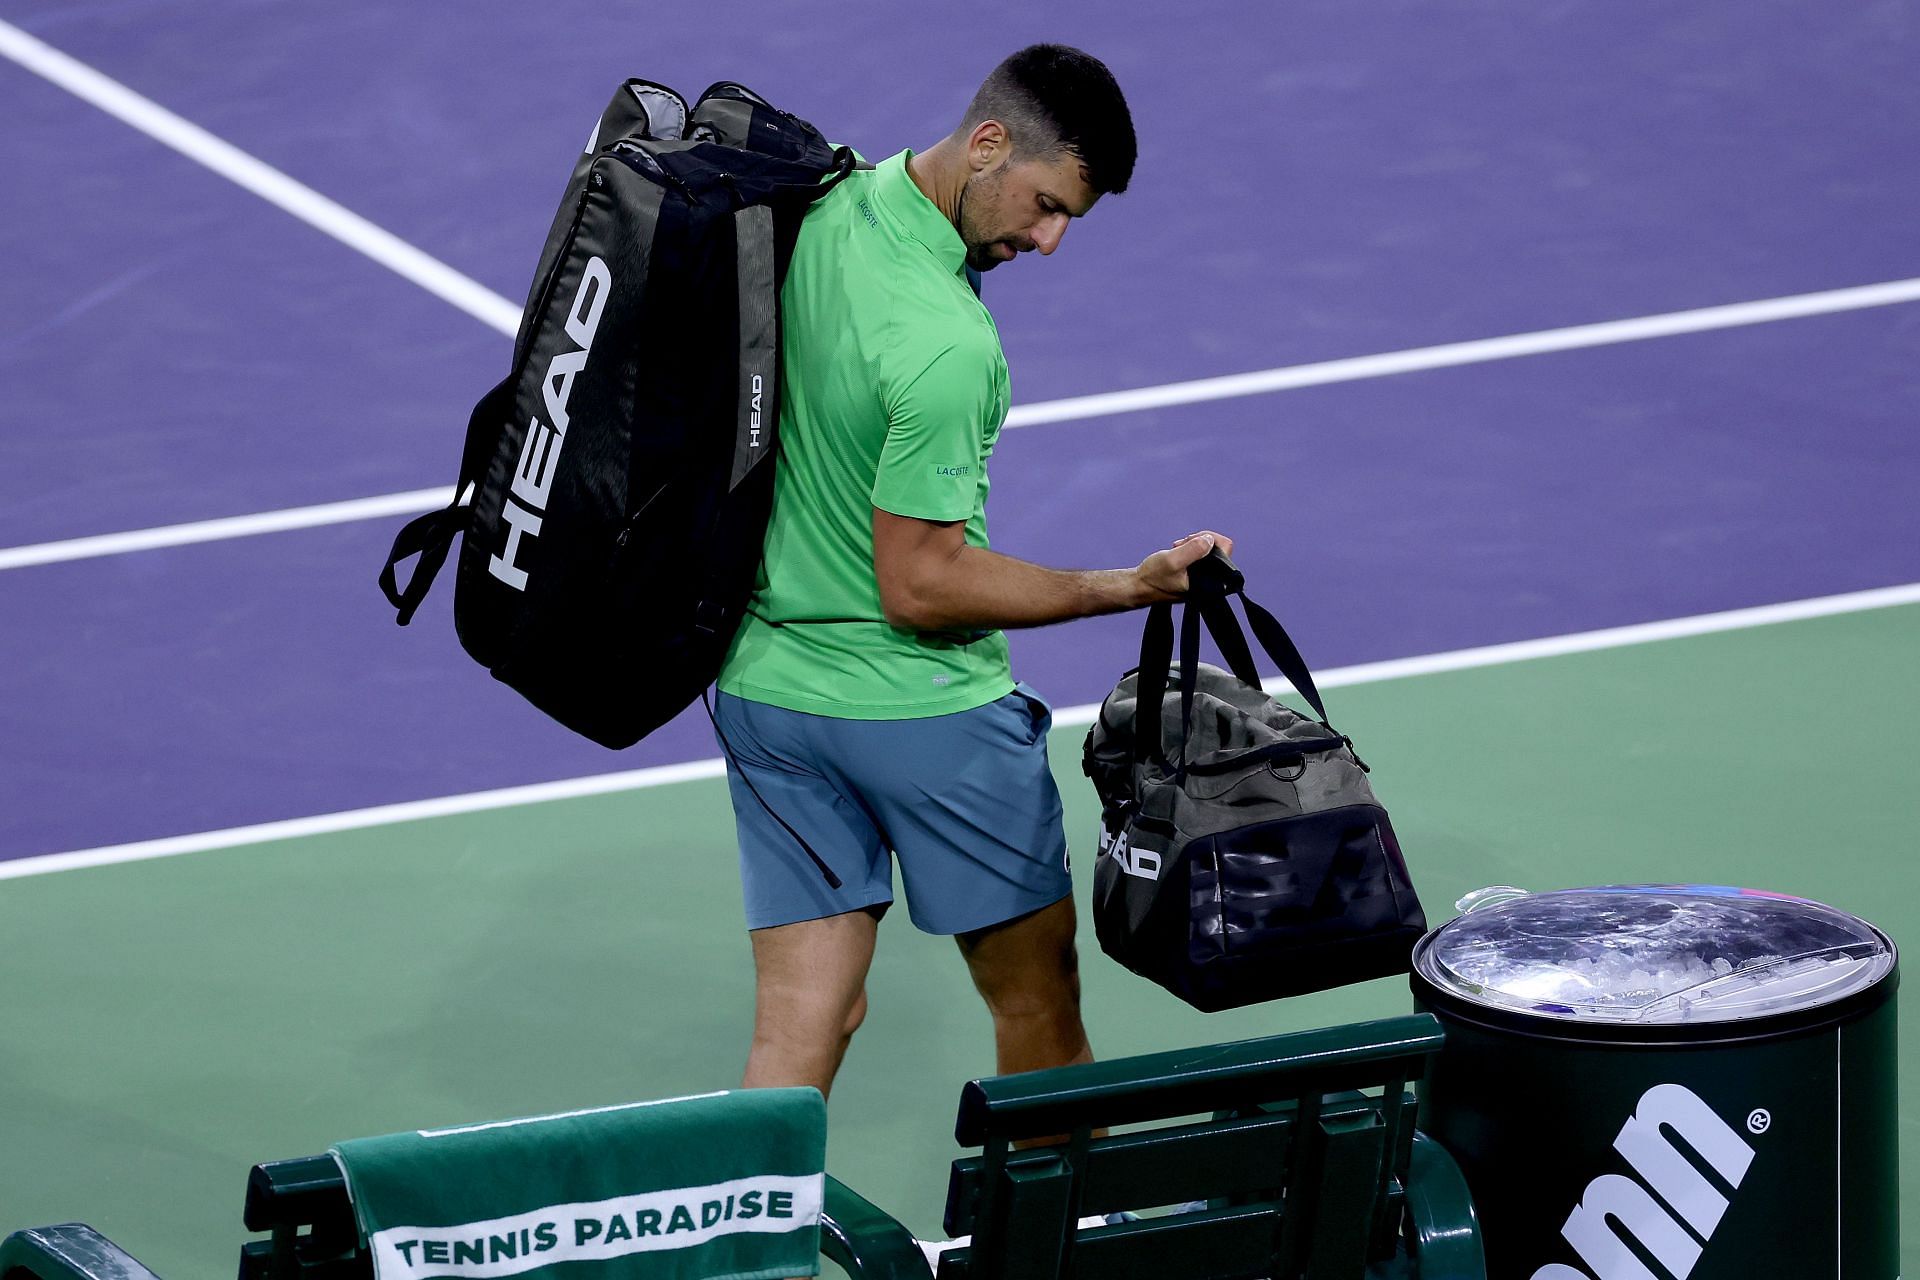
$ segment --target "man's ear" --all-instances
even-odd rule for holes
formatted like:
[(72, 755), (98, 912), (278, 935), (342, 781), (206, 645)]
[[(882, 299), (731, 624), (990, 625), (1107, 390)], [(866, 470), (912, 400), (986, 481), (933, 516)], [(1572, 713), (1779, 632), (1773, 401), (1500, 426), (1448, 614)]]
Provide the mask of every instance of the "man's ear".
[(968, 134), (966, 152), (970, 170), (977, 173), (992, 169), (1011, 154), (1011, 141), (1005, 126), (998, 121), (990, 118), (980, 122)]

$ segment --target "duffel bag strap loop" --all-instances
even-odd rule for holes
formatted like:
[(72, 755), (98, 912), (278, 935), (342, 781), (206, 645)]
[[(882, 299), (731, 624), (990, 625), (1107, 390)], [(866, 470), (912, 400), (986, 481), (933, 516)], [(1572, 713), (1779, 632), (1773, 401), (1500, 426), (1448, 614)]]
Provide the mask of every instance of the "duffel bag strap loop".
[(1150, 606), (1142, 638), (1140, 658), (1136, 676), (1136, 703), (1132, 752), (1135, 771), (1160, 756), (1162, 708), (1173, 651), (1173, 628), (1171, 604), (1160, 603)]
[[(1180, 650), (1181, 731), (1178, 750), (1168, 762), (1175, 778), (1184, 778), (1186, 749), (1197, 682), (1199, 628), (1203, 622), (1235, 676), (1257, 689), (1261, 685), (1247, 639), (1226, 597), (1237, 594), (1261, 649), (1330, 730), (1330, 724), (1321, 695), (1298, 648), (1273, 614), (1246, 596), (1242, 574), (1217, 549), (1189, 567), (1189, 593), (1183, 609)], [(1136, 766), (1162, 757), (1162, 709), (1173, 658), (1172, 605), (1151, 605), (1144, 630), (1136, 684), (1136, 704), (1133, 755)]]
[(1291, 638), (1273, 615), (1241, 592), (1239, 596), (1255, 635), (1264, 650), (1291, 684), (1318, 714), (1322, 723), (1330, 725), (1322, 699), (1310, 671)]
[(1171, 604), (1157, 604), (1150, 607), (1136, 680), (1135, 734), (1133, 747), (1135, 767), (1157, 759), (1165, 759), (1176, 783), (1185, 779), (1186, 751), (1191, 731), (1192, 709), (1197, 687), (1201, 611), (1190, 603), (1183, 611), (1180, 635), (1180, 680), (1181, 725), (1176, 752), (1169, 758), (1161, 755), (1162, 709), (1172, 661), (1173, 634)]
[(1195, 591), (1189, 598), (1189, 608), (1198, 608), (1206, 625), (1230, 671), (1244, 683), (1259, 687), (1261, 681), (1243, 631), (1233, 613), (1227, 595), (1204, 591)]
[(1183, 610), (1180, 647), (1180, 675), (1179, 682), (1181, 721), (1177, 752), (1171, 777), (1175, 786), (1185, 785), (1192, 728), (1192, 712), (1198, 681), (1200, 627), (1206, 612), (1190, 600)]
[(1200, 601), (1210, 632), (1237, 676), (1250, 684), (1259, 685), (1243, 635), (1224, 597), (1235, 594), (1240, 599), (1259, 644), (1287, 680), (1314, 709), (1323, 725), (1328, 723), (1325, 707), (1311, 674), (1298, 649), (1276, 618), (1246, 595), (1242, 573), (1217, 549), (1188, 568), (1192, 595)]

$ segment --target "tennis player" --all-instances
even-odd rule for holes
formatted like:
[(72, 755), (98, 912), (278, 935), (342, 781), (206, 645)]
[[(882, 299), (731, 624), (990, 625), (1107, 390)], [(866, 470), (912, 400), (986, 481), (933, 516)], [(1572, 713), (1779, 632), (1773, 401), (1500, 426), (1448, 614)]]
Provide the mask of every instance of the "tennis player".
[[(1228, 538), (1192, 533), (1129, 569), (1051, 570), (990, 551), (984, 516), (990, 456), (1009, 409), (1008, 371), (994, 322), (978, 296), (980, 275), (1027, 252), (1055, 253), (1073, 221), (1128, 185), (1137, 151), (1129, 109), (1109, 69), (1083, 51), (1039, 44), (1011, 55), (987, 76), (956, 130), (923, 152), (905, 151), (851, 176), (807, 213), (783, 291), (784, 384), (775, 498), (760, 580), (719, 679), (718, 724), (726, 740), (758, 994), (746, 1086), (813, 1085), (826, 1093), (867, 1007), (865, 985), (897, 858), (911, 920), (924, 931), (953, 936), (992, 1017), (999, 1073), (1091, 1060), (1079, 1009), (1074, 913), (1060, 798), (1047, 763), (1048, 704), (1012, 677), (1004, 628), (1039, 626), (1177, 599), (1186, 589), (1186, 566)], [(795, 837), (832, 867), (842, 886), (833, 889)]]

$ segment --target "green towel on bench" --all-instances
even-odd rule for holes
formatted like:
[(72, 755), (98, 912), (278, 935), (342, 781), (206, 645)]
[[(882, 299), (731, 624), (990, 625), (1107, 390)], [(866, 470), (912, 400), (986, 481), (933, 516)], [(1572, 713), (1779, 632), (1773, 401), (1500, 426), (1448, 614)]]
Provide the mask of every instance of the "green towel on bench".
[(825, 1104), (816, 1089), (797, 1088), (736, 1091), (435, 1131), (421, 1131), (343, 1142), (330, 1149), (344, 1171), (360, 1231), (372, 1254), (377, 1280), (527, 1276), (540, 1280), (754, 1280), (817, 1274), (825, 1147)]

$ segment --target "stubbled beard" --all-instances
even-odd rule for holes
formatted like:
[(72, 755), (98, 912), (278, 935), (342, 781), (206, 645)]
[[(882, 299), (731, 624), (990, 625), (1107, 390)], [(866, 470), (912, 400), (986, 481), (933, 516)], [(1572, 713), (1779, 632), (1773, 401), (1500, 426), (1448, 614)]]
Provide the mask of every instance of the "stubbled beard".
[[(965, 247), (967, 265), (977, 272), (987, 272), (999, 265), (1001, 260), (991, 255), (991, 249), (997, 240), (976, 240), (967, 219), (967, 197), (976, 182), (985, 183), (987, 179), (977, 178), (969, 179), (962, 189), (956, 205), (956, 227)], [(998, 182), (997, 177), (993, 182), (997, 189)]]

